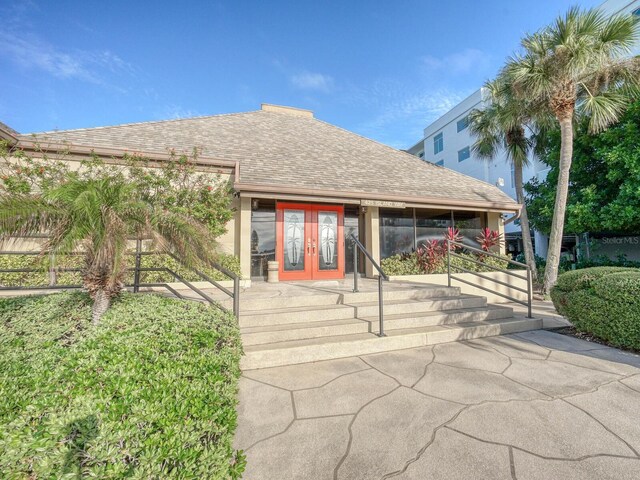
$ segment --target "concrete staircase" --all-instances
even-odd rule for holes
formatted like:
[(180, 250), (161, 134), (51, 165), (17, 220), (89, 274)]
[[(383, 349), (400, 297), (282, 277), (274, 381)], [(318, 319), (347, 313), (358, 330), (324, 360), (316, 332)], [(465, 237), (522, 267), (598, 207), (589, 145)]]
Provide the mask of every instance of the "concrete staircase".
[(485, 297), (460, 294), (460, 288), (422, 285), (411, 285), (404, 288), (386, 289), (384, 295), (384, 320), (386, 337), (378, 337), (378, 291), (366, 291), (358, 293), (344, 293), (325, 291), (311, 295), (273, 297), (269, 298), (241, 298), (240, 326), (245, 352), (241, 365), (244, 370), (302, 363), (409, 348), (427, 345), (524, 331), (542, 328), (541, 320), (515, 316), (510, 307), (488, 305)]

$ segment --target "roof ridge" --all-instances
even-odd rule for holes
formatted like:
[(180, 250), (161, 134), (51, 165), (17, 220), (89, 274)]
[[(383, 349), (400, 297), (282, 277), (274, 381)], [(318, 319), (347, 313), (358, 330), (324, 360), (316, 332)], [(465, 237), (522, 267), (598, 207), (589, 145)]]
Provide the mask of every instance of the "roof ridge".
[(259, 112), (261, 110), (252, 110), (252, 111), (228, 113), (195, 116), (193, 117), (161, 120), (154, 120), (138, 122), (133, 122), (121, 124), (92, 127), (79, 128), (75, 129), (53, 130), (20, 134), (22, 136), (29, 136), (34, 135), (51, 134), (85, 131), (107, 129), (143, 125), (174, 122), (188, 121), (208, 118), (229, 116), (242, 115)]

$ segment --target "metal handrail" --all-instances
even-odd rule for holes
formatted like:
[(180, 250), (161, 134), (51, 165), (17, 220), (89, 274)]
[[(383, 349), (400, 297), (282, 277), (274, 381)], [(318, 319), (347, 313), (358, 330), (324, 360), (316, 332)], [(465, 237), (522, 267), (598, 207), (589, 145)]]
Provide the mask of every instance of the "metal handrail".
[[(528, 265), (513, 260), (507, 259), (498, 255), (448, 239), (446, 240), (447, 252), (447, 269), (448, 285), (450, 288), (452, 279), (494, 294), (520, 304), (527, 306), (528, 312), (527, 318), (532, 318), (533, 281), (532, 270)], [(460, 266), (451, 265), (451, 256), (470, 262), (501, 272), (514, 277), (522, 279), (527, 281), (527, 290), (509, 284), (500, 280), (491, 278), (479, 272), (475, 272)], [(505, 261), (509, 264), (517, 266), (526, 269), (526, 278), (511, 271), (494, 266), (475, 259), (466, 258), (451, 251), (453, 246), (455, 246), (478, 253), (484, 256), (490, 256)], [(471, 274), (483, 279), (527, 294), (527, 302), (486, 287), (452, 275), (451, 268), (453, 268), (460, 272)]]
[[(139, 239), (136, 243), (136, 253), (127, 253), (127, 255), (135, 255), (135, 267), (127, 270), (134, 272), (134, 283), (125, 285), (132, 288), (134, 293), (138, 293), (141, 287), (145, 288), (162, 287), (174, 294), (177, 298), (184, 299), (183, 295), (179, 294), (175, 289), (166, 283), (159, 282), (153, 283), (141, 283), (140, 274), (144, 272), (165, 272), (171, 275), (176, 279), (209, 303), (224, 310), (215, 300), (176, 272), (166, 267), (141, 267), (141, 259), (142, 255), (157, 255), (159, 252), (141, 252), (141, 243)], [(240, 277), (224, 267), (212, 261), (209, 265), (234, 280), (233, 292), (226, 288), (201, 271), (191, 268), (189, 269), (203, 280), (213, 285), (224, 293), (233, 299), (233, 314), (239, 319)], [(0, 286), (0, 291), (25, 290), (70, 289), (80, 289), (82, 285), (56, 285), (55, 273), (62, 272), (81, 272), (83, 269), (75, 268), (58, 267), (50, 270), (50, 274), (54, 273), (52, 282), (48, 285), (36, 286)], [(0, 273), (35, 273), (41, 270), (36, 268), (16, 268), (12, 269), (0, 269)], [(14, 251), (0, 251), (0, 255), (31, 255), (35, 256), (42, 255), (44, 252), (28, 251)], [(166, 252), (166, 254), (178, 262), (181, 266), (188, 268), (173, 254)], [(29, 236), (33, 238), (47, 238), (43, 236)], [(67, 255), (82, 255), (74, 252)]]
[(353, 292), (355, 293), (359, 292), (358, 281), (358, 249), (363, 252), (365, 256), (379, 273), (378, 278), (379, 322), (379, 331), (378, 336), (383, 337), (387, 335), (384, 332), (384, 316), (383, 309), (384, 311), (383, 298), (383, 280), (388, 282), (389, 278), (360, 241), (359, 241), (353, 232), (350, 236), (354, 244), (357, 248), (354, 248), (353, 258), (354, 268), (354, 283)]

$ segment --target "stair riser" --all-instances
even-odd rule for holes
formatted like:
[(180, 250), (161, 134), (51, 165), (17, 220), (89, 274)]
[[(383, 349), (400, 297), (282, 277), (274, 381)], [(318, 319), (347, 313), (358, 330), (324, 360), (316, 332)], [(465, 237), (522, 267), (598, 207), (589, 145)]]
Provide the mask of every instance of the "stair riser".
[[(252, 311), (270, 309), (327, 305), (346, 304), (357, 302), (378, 302), (378, 291), (370, 291), (364, 292), (340, 294), (325, 294), (309, 295), (293, 297), (272, 297), (245, 299), (241, 296), (241, 303), (240, 308), (241, 312), (252, 313)], [(452, 297), (460, 295), (460, 289), (456, 287), (435, 287), (431, 288), (425, 288), (405, 290), (387, 290), (383, 292), (383, 297), (385, 301), (414, 299), (428, 299), (440, 297)]]
[[(277, 331), (250, 333), (242, 333), (242, 340), (244, 345), (257, 345), (330, 336), (355, 334), (379, 331), (379, 320), (357, 321), (353, 324), (311, 327)], [(504, 308), (483, 311), (446, 313), (436, 316), (393, 319), (385, 319), (385, 330), (390, 331), (401, 329), (479, 321), (502, 319), (512, 317), (512, 310)]]
[[(431, 299), (441, 297), (454, 297), (460, 295), (460, 289), (457, 287), (432, 287), (426, 288), (403, 290), (383, 290), (383, 297), (384, 301), (418, 299)], [(343, 294), (342, 302), (346, 304), (364, 302), (378, 302), (378, 291), (368, 291), (370, 292), (347, 293)], [(385, 283), (385, 287), (389, 284)]]
[(509, 334), (542, 328), (542, 321), (538, 319), (525, 319), (501, 324), (472, 326), (450, 329), (435, 332), (419, 333), (337, 343), (312, 345), (274, 350), (268, 350), (249, 352), (241, 359), (241, 369), (246, 370), (311, 362), (411, 348), (422, 346), (505, 334)]
[[(486, 298), (482, 297), (472, 297), (468, 298), (460, 298), (444, 300), (427, 300), (413, 303), (391, 304), (384, 304), (384, 315), (401, 314), (409, 314), (423, 312), (439, 311), (481, 307), (486, 306)], [(356, 306), (356, 317), (361, 318), (376, 315), (378, 315), (379, 305)]]
[(244, 299), (240, 295), (240, 312), (249, 314), (255, 311), (283, 308), (308, 307), (335, 305), (342, 303), (342, 294), (334, 294), (302, 295), (295, 297), (273, 297)]
[(279, 325), (291, 323), (297, 323), (312, 322), (354, 318), (355, 313), (355, 308), (345, 306), (343, 307), (300, 311), (259, 314), (260, 313), (244, 314), (241, 312), (239, 322), (241, 328), (248, 327), (258, 326)]

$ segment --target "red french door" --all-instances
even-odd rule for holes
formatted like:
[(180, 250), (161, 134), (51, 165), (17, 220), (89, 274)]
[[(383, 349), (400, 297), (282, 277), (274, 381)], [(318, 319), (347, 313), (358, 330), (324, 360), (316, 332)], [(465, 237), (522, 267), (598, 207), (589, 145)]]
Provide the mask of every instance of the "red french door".
[(284, 281), (289, 280), (332, 279), (344, 277), (344, 244), (343, 233), (344, 211), (343, 206), (298, 204), (290, 203), (278, 203), (276, 211), (276, 259), (279, 263), (279, 278)]

